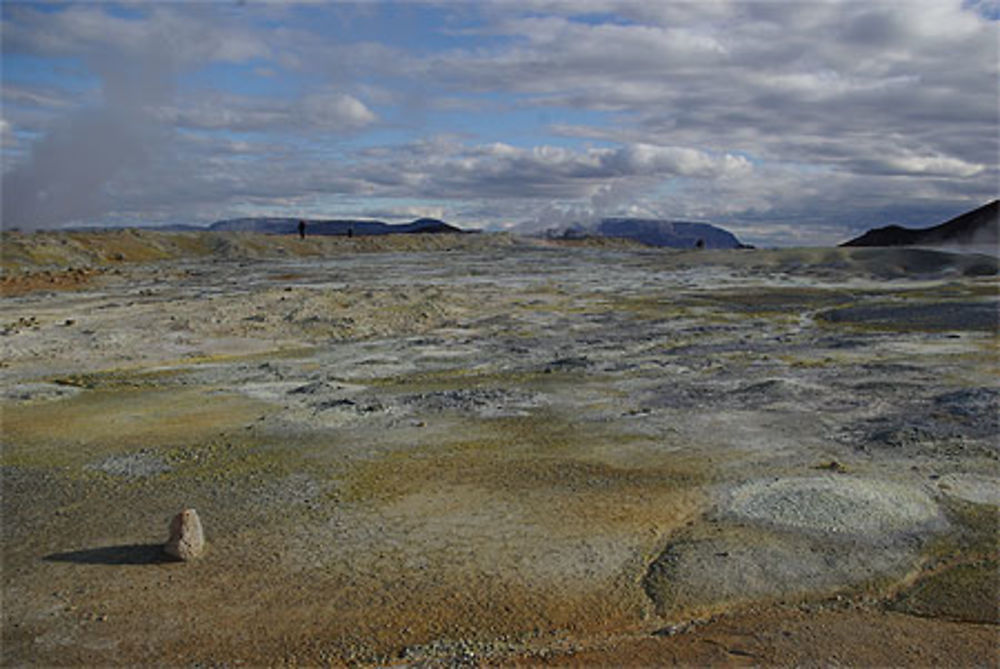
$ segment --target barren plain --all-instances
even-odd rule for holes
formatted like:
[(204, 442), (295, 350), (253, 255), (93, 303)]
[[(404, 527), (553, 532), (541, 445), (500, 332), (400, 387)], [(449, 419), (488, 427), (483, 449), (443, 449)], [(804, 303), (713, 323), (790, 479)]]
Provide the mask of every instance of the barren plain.
[[(297, 239), (247, 234), (119, 232), (3, 235), (2, 406), (3, 665), (530, 664), (803, 664), (995, 666), (998, 636), (998, 505), (1000, 501), (997, 260), (987, 256), (914, 249), (656, 250), (616, 243), (557, 244), (496, 234)], [(168, 562), (161, 549), (172, 514), (196, 507), (206, 530), (207, 554), (192, 563)]]

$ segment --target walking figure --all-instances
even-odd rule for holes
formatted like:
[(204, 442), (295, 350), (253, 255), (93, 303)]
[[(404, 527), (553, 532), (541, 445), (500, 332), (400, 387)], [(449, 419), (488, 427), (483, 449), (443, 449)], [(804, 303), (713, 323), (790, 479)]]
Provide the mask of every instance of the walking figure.
[(301, 239), (305, 239), (305, 234), (306, 224), (304, 220), (300, 220), (298, 224), (298, 231)]

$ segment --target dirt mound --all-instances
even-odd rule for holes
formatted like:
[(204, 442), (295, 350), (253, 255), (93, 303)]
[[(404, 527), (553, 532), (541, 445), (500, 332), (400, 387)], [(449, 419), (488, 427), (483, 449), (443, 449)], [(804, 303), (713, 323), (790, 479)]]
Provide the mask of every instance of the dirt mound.
[(934, 502), (920, 490), (882, 480), (874, 481), (838, 476), (830, 476), (747, 483), (731, 492), (722, 512), (723, 517), (786, 529), (870, 538), (915, 531), (930, 526), (942, 526), (943, 519)]
[(693, 529), (677, 535), (651, 564), (643, 582), (645, 590), (661, 615), (674, 616), (710, 613), (751, 602), (773, 600), (795, 601), (811, 594), (836, 592), (900, 578), (917, 565), (920, 546), (948, 525), (936, 505), (922, 490), (882, 480), (866, 480), (835, 475), (750, 482), (725, 493), (714, 527)]
[(0, 277), (0, 296), (14, 296), (26, 294), (34, 291), (45, 290), (53, 291), (60, 290), (76, 290), (86, 287), (92, 279), (101, 274), (102, 270), (90, 268), (70, 268), (65, 270), (52, 270), (30, 271), (13, 275), (7, 275)]

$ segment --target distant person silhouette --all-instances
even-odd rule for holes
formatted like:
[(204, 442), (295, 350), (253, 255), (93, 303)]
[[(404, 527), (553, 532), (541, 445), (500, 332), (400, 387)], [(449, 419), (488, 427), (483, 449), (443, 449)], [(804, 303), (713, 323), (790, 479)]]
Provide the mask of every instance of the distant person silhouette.
[(705, 247), (705, 240), (700, 238), (696, 241), (695, 245), (695, 249), (704, 249)]
[(298, 231), (301, 239), (305, 239), (305, 234), (306, 224), (304, 220), (300, 220), (298, 224)]

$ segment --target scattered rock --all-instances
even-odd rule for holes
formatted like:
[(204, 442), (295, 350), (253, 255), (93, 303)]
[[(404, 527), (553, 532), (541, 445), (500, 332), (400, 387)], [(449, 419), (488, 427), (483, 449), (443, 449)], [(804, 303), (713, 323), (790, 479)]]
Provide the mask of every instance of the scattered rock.
[(556, 359), (550, 362), (543, 370), (546, 373), (551, 373), (556, 371), (579, 370), (587, 368), (591, 363), (587, 356), (569, 356)]
[(992, 438), (1000, 427), (1000, 390), (989, 387), (974, 387), (946, 393), (933, 397), (933, 407), (937, 410), (934, 417), (953, 424), (963, 435), (978, 438)]
[(200, 557), (204, 550), (204, 537), (201, 522), (195, 509), (190, 508), (182, 511), (173, 518), (170, 524), (170, 535), (164, 549), (167, 554), (180, 560), (187, 561)]
[(329, 383), (322, 381), (314, 381), (303, 385), (297, 386), (287, 391), (288, 394), (301, 394), (314, 395), (329, 392), (335, 389)]
[(40, 324), (38, 320), (35, 316), (30, 316), (28, 317), (21, 317), (16, 321), (7, 324), (0, 328), (0, 334), (4, 335), (4, 336), (18, 333), (26, 329), (38, 328)]
[(15, 402), (33, 402), (63, 399), (74, 396), (82, 392), (78, 387), (62, 385), (55, 383), (35, 382), (19, 383), (8, 385), (0, 394), (3, 399)]
[(538, 399), (533, 394), (516, 390), (481, 388), (461, 388), (455, 389), (415, 394), (403, 398), (404, 403), (416, 407), (420, 410), (437, 412), (454, 411), (477, 413), (482, 415), (497, 416), (522, 415), (525, 410), (538, 404)]

